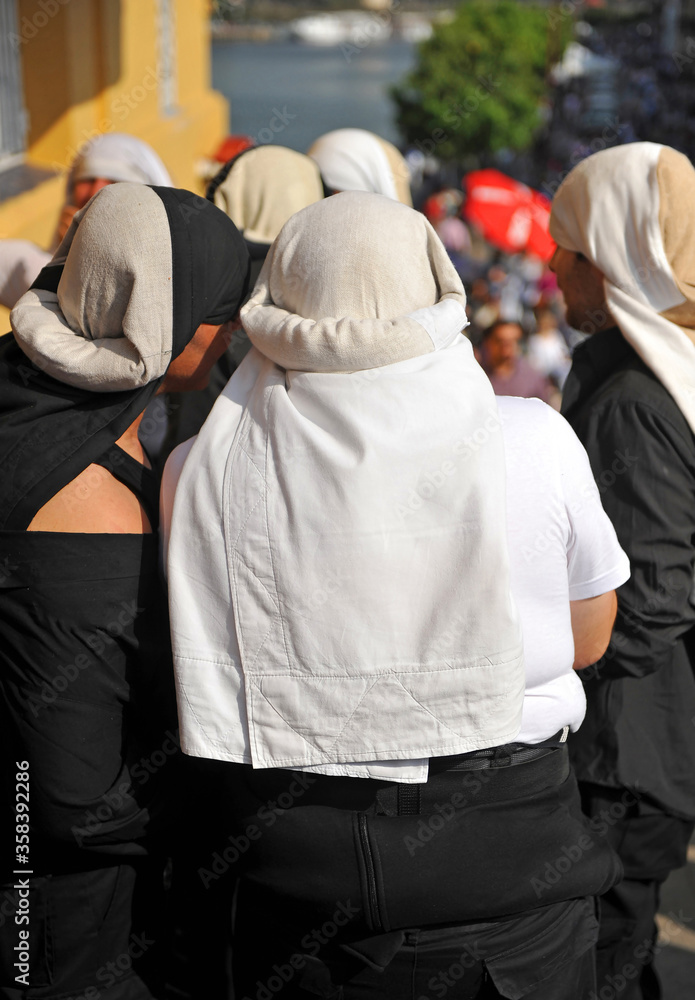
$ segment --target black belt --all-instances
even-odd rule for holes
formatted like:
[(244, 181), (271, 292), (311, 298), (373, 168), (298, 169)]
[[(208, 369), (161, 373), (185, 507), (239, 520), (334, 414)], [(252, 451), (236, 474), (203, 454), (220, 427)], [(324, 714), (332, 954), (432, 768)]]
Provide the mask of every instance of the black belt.
[[(474, 771), (491, 768), (503, 768), (519, 765), (545, 757), (564, 745), (570, 728), (566, 726), (549, 739), (537, 744), (512, 743), (456, 755), (429, 758), (429, 776), (452, 771)], [(421, 785), (400, 783), (397, 789), (398, 815), (415, 815), (420, 813)]]
[(545, 756), (563, 745), (567, 738), (568, 727), (564, 727), (553, 736), (543, 742), (536, 744), (512, 743), (451, 756), (430, 758), (429, 765), (430, 773), (453, 770), (475, 770), (513, 766)]

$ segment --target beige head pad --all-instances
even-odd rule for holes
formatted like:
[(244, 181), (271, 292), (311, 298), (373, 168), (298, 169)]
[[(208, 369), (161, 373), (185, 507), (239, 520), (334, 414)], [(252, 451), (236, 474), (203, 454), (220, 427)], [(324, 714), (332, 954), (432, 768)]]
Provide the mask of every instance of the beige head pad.
[(661, 313), (668, 319), (682, 327), (692, 339), (695, 326), (695, 169), (686, 156), (669, 147), (663, 147), (659, 157), (657, 176), (659, 192), (659, 222), (665, 254), (671, 267), (676, 284), (686, 302)]
[(288, 148), (266, 145), (245, 151), (233, 164), (226, 178), (215, 191), (214, 203), (229, 216), (248, 241), (271, 244), (285, 223), (294, 213), (323, 198), (323, 186), (317, 165), (307, 156)]

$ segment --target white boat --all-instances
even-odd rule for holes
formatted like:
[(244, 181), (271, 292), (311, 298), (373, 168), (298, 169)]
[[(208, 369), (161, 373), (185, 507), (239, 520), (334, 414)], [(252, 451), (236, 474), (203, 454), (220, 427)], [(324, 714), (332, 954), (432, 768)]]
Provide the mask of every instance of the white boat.
[(402, 12), (397, 21), (397, 31), (400, 38), (408, 42), (417, 43), (429, 39), (433, 33), (433, 26), (431, 20), (419, 14), (411, 12)]
[(296, 39), (307, 44), (325, 46), (334, 46), (343, 43), (350, 43), (363, 47), (370, 43), (386, 41), (391, 35), (392, 29), (390, 16), (356, 11), (345, 11), (305, 16), (294, 20), (290, 24), (291, 35)]

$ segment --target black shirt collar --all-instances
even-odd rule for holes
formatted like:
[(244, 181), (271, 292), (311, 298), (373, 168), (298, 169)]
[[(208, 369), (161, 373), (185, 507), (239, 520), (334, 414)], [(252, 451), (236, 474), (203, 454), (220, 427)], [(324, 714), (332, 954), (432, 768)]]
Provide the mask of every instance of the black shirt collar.
[(576, 348), (573, 354), (572, 368), (563, 389), (562, 414), (568, 416), (575, 407), (593, 394), (611, 373), (621, 368), (636, 356), (634, 349), (624, 338), (618, 326), (616, 326), (591, 336)]

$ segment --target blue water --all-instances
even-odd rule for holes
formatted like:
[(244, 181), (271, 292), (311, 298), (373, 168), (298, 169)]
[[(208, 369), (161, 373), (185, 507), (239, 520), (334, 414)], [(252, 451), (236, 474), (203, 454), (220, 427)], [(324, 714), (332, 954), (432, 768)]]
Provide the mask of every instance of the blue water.
[(393, 106), (387, 94), (387, 86), (400, 80), (413, 64), (416, 49), (411, 43), (400, 41), (372, 44), (358, 51), (351, 47), (315, 47), (286, 41), (262, 44), (215, 41), (212, 47), (212, 85), (229, 100), (231, 108), (230, 132), (250, 134), (262, 142), (271, 141), (304, 152), (316, 137), (329, 130), (344, 127), (359, 127), (373, 131), (396, 144), (401, 139), (393, 121)]

